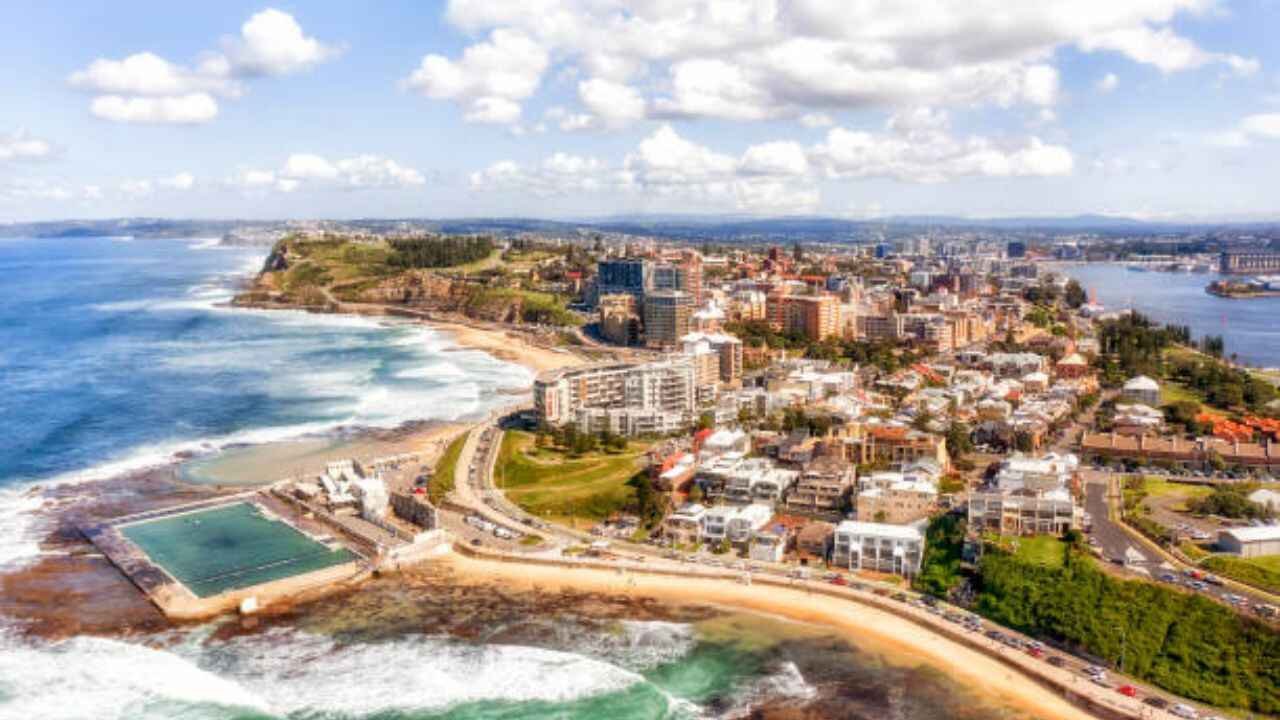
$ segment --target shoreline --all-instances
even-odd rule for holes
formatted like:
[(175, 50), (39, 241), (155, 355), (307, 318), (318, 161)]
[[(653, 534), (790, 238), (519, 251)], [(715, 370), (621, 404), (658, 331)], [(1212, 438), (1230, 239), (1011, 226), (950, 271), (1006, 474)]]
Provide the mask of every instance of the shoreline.
[(569, 349), (549, 345), (530, 337), (527, 331), (463, 317), (451, 313), (444, 317), (432, 311), (373, 304), (337, 303), (331, 306), (311, 306), (272, 301), (241, 300), (239, 296), (228, 303), (228, 307), (255, 310), (285, 310), (311, 313), (394, 318), (409, 320), (445, 334), (462, 350), (481, 350), (502, 361), (520, 365), (535, 374), (545, 371), (589, 363), (590, 359)]
[(709, 605), (753, 612), (833, 628), (851, 640), (868, 639), (930, 665), (954, 679), (1044, 720), (1088, 720), (1103, 716), (1091, 714), (1036, 679), (1018, 671), (988, 655), (875, 606), (784, 587), (743, 585), (725, 578), (682, 577), (677, 580), (643, 572), (612, 571), (593, 567), (564, 567), (534, 563), (517, 564), (503, 560), (466, 556), (455, 551), (436, 561), (449, 567), (461, 583), (492, 584), (515, 589), (591, 592), (691, 605)]

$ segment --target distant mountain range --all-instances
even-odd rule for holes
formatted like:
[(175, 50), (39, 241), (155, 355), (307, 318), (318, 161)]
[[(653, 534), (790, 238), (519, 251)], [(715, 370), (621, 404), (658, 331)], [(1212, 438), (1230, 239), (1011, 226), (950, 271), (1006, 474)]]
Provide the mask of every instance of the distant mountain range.
[(126, 235), (138, 238), (173, 238), (216, 237), (239, 243), (265, 243), (297, 227), (319, 227), (335, 230), (465, 233), (487, 232), (502, 235), (526, 232), (560, 234), (616, 233), (688, 240), (729, 241), (821, 241), (850, 242), (869, 241), (919, 233), (925, 229), (1011, 234), (1060, 235), (1087, 233), (1112, 236), (1223, 231), (1280, 233), (1280, 221), (1216, 222), (1201, 221), (1155, 222), (1108, 215), (1082, 215), (1063, 217), (970, 218), (941, 215), (913, 215), (868, 219), (854, 219), (813, 216), (763, 217), (740, 215), (701, 215), (659, 214), (651, 215), (627, 215), (557, 220), (529, 218), (471, 218), (441, 219), (419, 218), (297, 221), (205, 220), (130, 218), (0, 224), (0, 237), (81, 237)]

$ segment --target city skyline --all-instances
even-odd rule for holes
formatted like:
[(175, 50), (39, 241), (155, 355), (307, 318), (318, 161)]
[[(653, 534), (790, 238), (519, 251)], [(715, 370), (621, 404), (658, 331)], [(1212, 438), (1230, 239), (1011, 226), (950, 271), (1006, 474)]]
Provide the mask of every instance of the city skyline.
[(1266, 195), (1267, 172), (1280, 150), (1276, 51), (1264, 41), (1269, 1), (1152, 0), (1141, 4), (1094, 3), (1065, 14), (1053, 4), (938, 3), (925, 11), (882, 3), (532, 3), (510, 8), (483, 2), (388, 3), (365, 15), (335, 4), (227, 3), (201, 9), (56, 3), (22, 9), (0, 34), (6, 102), (0, 113), (0, 221), (131, 216), (247, 218), (461, 216), (594, 217), (635, 213), (713, 213), (863, 217), (927, 214), (985, 217), (1101, 213), (1151, 219), (1274, 220)]

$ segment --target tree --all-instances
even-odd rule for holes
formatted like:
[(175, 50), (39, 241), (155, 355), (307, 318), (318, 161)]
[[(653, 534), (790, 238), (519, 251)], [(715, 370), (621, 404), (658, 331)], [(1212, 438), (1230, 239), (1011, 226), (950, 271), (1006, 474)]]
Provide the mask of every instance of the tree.
[(692, 486), (687, 496), (689, 501), (693, 503), (701, 503), (704, 498), (704, 493), (701, 486), (695, 482)]
[(1087, 297), (1083, 288), (1077, 280), (1071, 278), (1068, 282), (1064, 291), (1064, 301), (1069, 308), (1076, 309), (1086, 303)]
[(1018, 430), (1014, 432), (1013, 443), (1015, 449), (1021, 452), (1031, 452), (1034, 448), (1034, 438), (1030, 432), (1023, 430)]
[(944, 436), (947, 450), (953, 460), (959, 460), (973, 450), (971, 430), (967, 424), (956, 420), (949, 425)]

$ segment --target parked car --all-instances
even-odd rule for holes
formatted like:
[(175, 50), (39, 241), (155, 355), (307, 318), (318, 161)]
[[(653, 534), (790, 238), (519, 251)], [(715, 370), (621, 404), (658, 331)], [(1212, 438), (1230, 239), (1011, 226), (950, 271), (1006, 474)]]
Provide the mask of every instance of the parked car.
[(1065, 664), (1065, 660), (1059, 656), (1054, 655), (1046, 658), (1046, 662), (1052, 666), (1062, 668)]
[(1161, 697), (1157, 696), (1149, 696), (1143, 700), (1144, 703), (1152, 707), (1159, 709), (1167, 708), (1169, 704), (1168, 701)]
[(1177, 717), (1186, 718), (1189, 720), (1196, 720), (1199, 716), (1197, 711), (1193, 708), (1185, 704), (1179, 703), (1173, 705), (1169, 708), (1169, 712)]
[(1117, 692), (1128, 697), (1137, 697), (1138, 693), (1137, 689), (1133, 685), (1125, 684), (1116, 688)]

